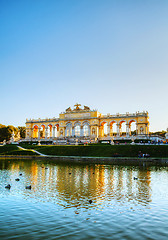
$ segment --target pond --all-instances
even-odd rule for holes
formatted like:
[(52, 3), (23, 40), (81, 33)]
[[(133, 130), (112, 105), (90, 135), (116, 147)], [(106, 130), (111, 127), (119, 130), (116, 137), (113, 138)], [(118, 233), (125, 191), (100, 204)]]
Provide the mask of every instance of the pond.
[[(168, 167), (143, 167), (91, 164), (58, 164), (53, 161), (41, 160), (0, 160), (0, 239), (66, 239), (70, 240), (89, 239), (158, 239), (168, 239)], [(12, 185), (10, 189), (5, 188), (8, 184)], [(31, 190), (25, 188), (31, 185)], [(19, 177), (19, 181), (15, 180)]]

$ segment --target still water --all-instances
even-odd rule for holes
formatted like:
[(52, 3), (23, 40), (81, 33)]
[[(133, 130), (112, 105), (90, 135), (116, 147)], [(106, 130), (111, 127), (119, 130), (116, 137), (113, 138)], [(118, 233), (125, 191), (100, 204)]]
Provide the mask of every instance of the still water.
[[(74, 239), (134, 239), (138, 240), (149, 239), (168, 239), (168, 168), (164, 167), (137, 167), (105, 165), (83, 165), (61, 164), (46, 161), (28, 160), (0, 160), (0, 239), (48, 239)], [(8, 184), (12, 185), (10, 190), (4, 187)], [(31, 190), (24, 187), (31, 185)], [(15, 181), (17, 177), (21, 181)]]

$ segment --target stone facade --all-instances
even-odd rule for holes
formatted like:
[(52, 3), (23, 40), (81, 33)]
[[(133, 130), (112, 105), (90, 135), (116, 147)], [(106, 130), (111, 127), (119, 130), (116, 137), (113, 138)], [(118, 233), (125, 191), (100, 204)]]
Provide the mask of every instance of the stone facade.
[[(125, 123), (126, 127), (125, 138), (131, 138), (131, 124), (134, 123), (136, 124), (136, 131), (135, 135), (137, 136), (145, 137), (149, 135), (149, 121), (148, 112), (141, 112), (121, 114), (112, 115), (108, 114), (107, 115), (103, 115), (96, 110), (91, 110), (89, 107), (85, 106), (82, 109), (80, 104), (76, 104), (72, 110), (70, 107), (65, 110), (65, 112), (59, 114), (59, 118), (35, 119), (26, 120), (26, 140), (42, 139), (47, 140), (61, 139), (72, 138), (76, 138), (103, 139), (107, 139), (114, 138), (118, 139), (123, 137), (122, 130), (122, 124)], [(115, 123), (116, 127), (116, 133), (113, 132), (113, 127)], [(106, 126), (106, 134), (105, 131), (105, 124)]]

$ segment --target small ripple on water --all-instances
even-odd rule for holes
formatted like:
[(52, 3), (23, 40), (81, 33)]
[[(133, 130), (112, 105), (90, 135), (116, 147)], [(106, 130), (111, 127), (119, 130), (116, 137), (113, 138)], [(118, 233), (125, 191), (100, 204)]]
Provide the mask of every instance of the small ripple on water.
[[(0, 171), (0, 239), (54, 239), (123, 239), (134, 239), (138, 240), (147, 239), (166, 239), (168, 233), (167, 226), (168, 218), (167, 214), (168, 196), (167, 187), (168, 175), (166, 171), (161, 169), (158, 171), (148, 169), (128, 168), (122, 168), (115, 166), (103, 166), (99, 165), (89, 166), (77, 166), (73, 168), (68, 165), (61, 165), (47, 164), (48, 169), (41, 168), (41, 162), (30, 162), (13, 163), (15, 164), (10, 163), (9, 168)], [(21, 165), (23, 174), (19, 182), (14, 181), (19, 175)], [(3, 187), (9, 182), (13, 185), (9, 191)], [(32, 185), (32, 189), (28, 190), (24, 189), (26, 185)], [(133, 182), (133, 176), (137, 176), (139, 180)], [(88, 200), (92, 200), (91, 205)], [(159, 195), (157, 190), (159, 188)]]

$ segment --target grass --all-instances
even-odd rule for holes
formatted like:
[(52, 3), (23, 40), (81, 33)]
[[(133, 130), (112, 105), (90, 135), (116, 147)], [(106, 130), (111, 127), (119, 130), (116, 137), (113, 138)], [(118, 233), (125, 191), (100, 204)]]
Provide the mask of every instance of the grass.
[(16, 156), (17, 155), (23, 155), (21, 156), (25, 155), (23, 156), (28, 155), (37, 155), (37, 154), (29, 150), (23, 150), (19, 149), (16, 145), (7, 145), (3, 146), (0, 146), (0, 155), (4, 155), (2, 156), (7, 155), (5, 156), (14, 155)]
[(139, 150), (140, 152), (150, 154), (150, 157), (167, 158), (168, 158), (168, 145), (114, 145), (96, 144), (98, 145), (78, 146), (59, 146), (49, 145), (45, 146), (29, 145), (22, 145), (23, 147), (28, 148), (34, 149), (40, 152), (41, 153), (48, 155), (69, 156), (83, 156), (104, 157), (138, 157)]
[(111, 145), (99, 144), (84, 146), (70, 146), (66, 145), (66, 146), (51, 145), (41, 146), (25, 144), (20, 145), (27, 149), (28, 150), (24, 150), (18, 149), (19, 148), (15, 145), (10, 145), (0, 146), (0, 155), (37, 155), (37, 154), (28, 149), (34, 149), (40, 152), (41, 153), (48, 155), (67, 156), (80, 156), (101, 157), (138, 157), (139, 150), (140, 152), (150, 154), (150, 157), (157, 158), (168, 158), (168, 145)]

